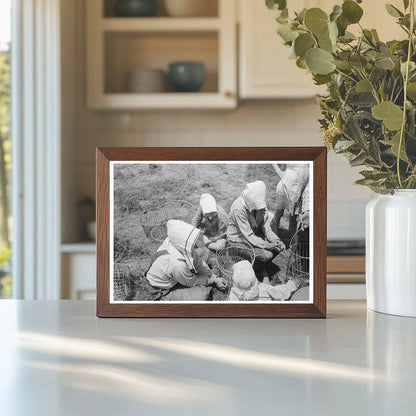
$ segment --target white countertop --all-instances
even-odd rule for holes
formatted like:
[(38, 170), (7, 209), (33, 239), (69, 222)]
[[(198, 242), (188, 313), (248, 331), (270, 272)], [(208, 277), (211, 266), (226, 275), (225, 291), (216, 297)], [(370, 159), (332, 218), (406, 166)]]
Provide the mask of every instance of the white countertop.
[(395, 317), (367, 311), (363, 301), (330, 301), (328, 320), (202, 319), (95, 319), (95, 303), (86, 301), (31, 302), (27, 301), (0, 301), (0, 416), (28, 415), (32, 416), (101, 415), (127, 416), (132, 415), (269, 415), (377, 415), (416, 415), (416, 319)]

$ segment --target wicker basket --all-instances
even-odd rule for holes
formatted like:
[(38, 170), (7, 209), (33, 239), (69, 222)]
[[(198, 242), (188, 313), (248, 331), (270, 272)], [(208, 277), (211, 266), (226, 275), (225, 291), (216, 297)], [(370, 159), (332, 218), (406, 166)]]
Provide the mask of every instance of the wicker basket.
[(167, 223), (168, 219), (175, 219), (190, 223), (192, 220), (194, 213), (194, 209), (193, 205), (186, 201), (182, 200), (172, 200), (167, 202), (163, 208), (163, 212)]
[(142, 214), (141, 221), (143, 229), (147, 237), (157, 242), (163, 242), (167, 235), (167, 231), (166, 224), (169, 219), (178, 219), (190, 223), (194, 213), (194, 209), (193, 205), (186, 201), (178, 200), (173, 200), (168, 202), (160, 209), (152, 209)]
[(133, 281), (131, 277), (130, 268), (126, 265), (116, 263), (114, 264), (113, 283), (113, 299), (116, 301), (124, 301), (130, 296), (133, 289)]
[(309, 242), (299, 242), (297, 237), (300, 230), (298, 230), (292, 238), (290, 243), (289, 250), (289, 257), (287, 269), (286, 273), (288, 278), (293, 278), (298, 281), (300, 280), (303, 281), (309, 280), (309, 266), (310, 262), (309, 251)]
[(228, 242), (225, 248), (217, 252), (216, 257), (216, 262), (221, 273), (222, 277), (226, 278), (229, 282), (231, 280), (233, 273), (233, 265), (241, 261), (246, 260), (250, 262), (253, 266), (255, 259), (255, 255), (253, 247), (249, 244)]

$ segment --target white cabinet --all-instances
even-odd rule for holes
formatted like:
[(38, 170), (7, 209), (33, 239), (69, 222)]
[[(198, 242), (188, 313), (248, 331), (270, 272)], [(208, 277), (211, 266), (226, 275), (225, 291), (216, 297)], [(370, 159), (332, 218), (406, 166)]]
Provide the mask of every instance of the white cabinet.
[[(291, 49), (284, 45), (282, 40), (277, 33), (277, 26), (275, 18), (279, 12), (269, 10), (261, 0), (239, 0), (239, 94), (241, 99), (263, 99), (306, 98), (314, 96), (325, 91), (323, 87), (318, 87), (314, 85), (311, 75), (296, 66), (295, 60), (289, 58)], [(368, 1), (361, 4), (364, 10), (364, 14), (361, 24), (367, 28), (377, 28), (381, 40), (387, 41), (396, 38), (403, 38), (404, 33), (386, 11), (384, 4), (374, 1)], [(319, 7), (329, 13), (334, 5), (340, 2), (335, 0), (292, 0), (287, 4), (291, 15), (294, 11), (300, 11), (304, 8)], [(393, 0), (392, 3), (402, 9), (402, 0)], [(359, 29), (358, 25), (348, 27), (351, 31), (357, 33)]]
[[(116, 17), (106, 5), (111, 4), (112, 0), (88, 0), (86, 4), (87, 18), (86, 60), (87, 66), (87, 104), (89, 109), (188, 109), (233, 108), (237, 106), (237, 53), (236, 8), (233, 0), (217, 0), (218, 12), (216, 16), (202, 17), (172, 17), (161, 14), (156, 17)], [(140, 68), (157, 69), (167, 72), (170, 63), (176, 61), (198, 61), (204, 64), (206, 76), (201, 92), (183, 93), (173, 92), (167, 84), (163, 92), (153, 93), (128, 92), (127, 82), (130, 72)]]
[[(315, 96), (319, 90), (314, 84), (310, 75), (298, 67), (293, 59), (289, 59), (290, 49), (283, 42), (277, 33), (277, 26), (275, 18), (279, 13), (267, 9), (264, 1), (254, 0), (239, 0), (239, 93), (241, 98), (305, 98)], [(307, 0), (296, 0), (288, 2), (291, 11), (299, 11), (306, 7), (312, 7), (322, 2)]]
[(63, 244), (61, 247), (62, 258), (61, 256), (62, 280), (62, 291), (61, 296), (63, 299), (84, 300), (95, 299), (96, 295), (96, 265), (95, 244), (91, 243), (79, 243), (77, 244)]

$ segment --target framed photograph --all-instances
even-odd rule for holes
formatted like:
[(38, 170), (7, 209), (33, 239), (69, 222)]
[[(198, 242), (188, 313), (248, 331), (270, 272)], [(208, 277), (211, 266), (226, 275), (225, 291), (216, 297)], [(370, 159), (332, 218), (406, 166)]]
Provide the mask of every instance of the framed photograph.
[(159, 148), (97, 148), (97, 317), (293, 317), (324, 318), (326, 313), (326, 148), (321, 147)]

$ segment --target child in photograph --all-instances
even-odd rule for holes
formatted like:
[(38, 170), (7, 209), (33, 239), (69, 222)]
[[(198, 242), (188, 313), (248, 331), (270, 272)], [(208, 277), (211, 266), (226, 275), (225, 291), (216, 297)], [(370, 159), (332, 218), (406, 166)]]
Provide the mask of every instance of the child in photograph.
[(211, 285), (215, 284), (220, 289), (224, 289), (227, 285), (225, 280), (215, 275), (208, 266), (200, 257), (197, 252), (197, 248), (203, 244), (203, 235), (201, 231), (191, 225), (179, 220), (169, 220), (167, 223), (167, 232), (168, 236), (156, 252), (153, 258), (150, 266), (146, 274), (146, 278), (149, 284), (149, 292), (152, 300), (177, 301), (203, 301), (208, 299), (211, 291)]
[(251, 265), (247, 260), (243, 260), (233, 265), (232, 287), (231, 287), (228, 300), (231, 301), (255, 301), (259, 299), (259, 284), (253, 269)]
[(284, 301), (289, 299), (298, 288), (298, 286), (295, 281), (291, 280), (284, 284), (274, 285), (263, 283), (258, 283), (258, 281), (251, 265), (246, 259), (233, 265), (232, 287), (231, 287), (228, 300), (233, 302), (238, 301), (250, 301), (265, 300)]
[(215, 252), (224, 248), (226, 244), (226, 236), (228, 225), (228, 216), (223, 208), (218, 204), (213, 196), (207, 193), (203, 193), (200, 198), (200, 203), (195, 216), (192, 221), (192, 225), (202, 230), (204, 234), (204, 245), (210, 250)]

